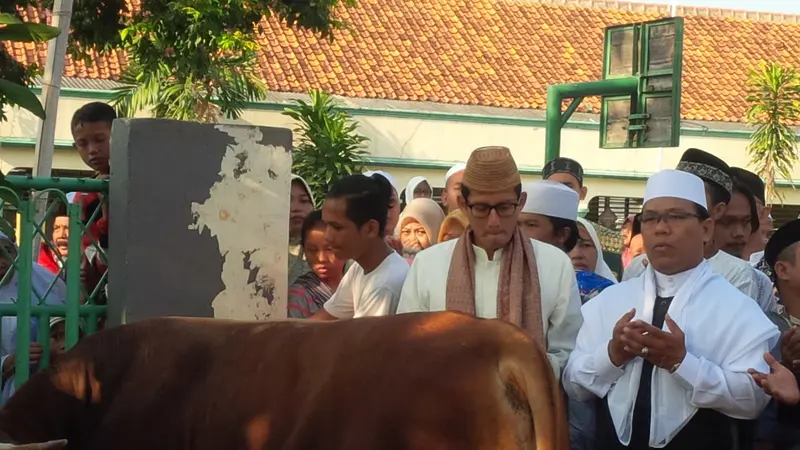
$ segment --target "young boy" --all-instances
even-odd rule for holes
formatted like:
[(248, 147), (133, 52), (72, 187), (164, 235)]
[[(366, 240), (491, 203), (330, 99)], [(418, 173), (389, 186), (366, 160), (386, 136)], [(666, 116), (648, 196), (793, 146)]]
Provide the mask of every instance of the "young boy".
[[(81, 107), (74, 114), (71, 121), (71, 129), (74, 141), (74, 145), (84, 163), (96, 172), (96, 178), (107, 179), (110, 174), (110, 139), (112, 123), (116, 116), (115, 110), (107, 104), (99, 102), (92, 102)], [(88, 228), (88, 235), (84, 235), (81, 243), (84, 250), (95, 241), (101, 248), (106, 249), (108, 245), (108, 205), (101, 194), (94, 192), (88, 193), (79, 191), (72, 202), (82, 204), (82, 220), (86, 224), (100, 207), (101, 213)], [(102, 274), (105, 269), (105, 265), (98, 257), (97, 265)]]

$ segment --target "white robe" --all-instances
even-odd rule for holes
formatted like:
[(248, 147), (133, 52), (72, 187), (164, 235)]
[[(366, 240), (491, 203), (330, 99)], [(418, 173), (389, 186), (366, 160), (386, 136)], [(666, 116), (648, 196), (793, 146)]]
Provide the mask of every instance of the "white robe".
[[(581, 303), (574, 270), (570, 260), (564, 252), (552, 245), (532, 240), (536, 260), (541, 293), (542, 318), (547, 344), (548, 358), (558, 379), (574, 346), (577, 334), (582, 322), (580, 311)], [(457, 240), (452, 240), (433, 246), (417, 254), (405, 280), (397, 312), (402, 313), (425, 311), (442, 311), (446, 309), (446, 296), (447, 280), (451, 261)], [(495, 252), (493, 259), (489, 260), (484, 250), (475, 246), (475, 278), (476, 316), (483, 318), (497, 318), (497, 291), (502, 261), (502, 250)]]
[[(699, 408), (709, 408), (736, 419), (754, 420), (770, 400), (746, 371), (751, 368), (765, 373), (769, 370), (762, 356), (778, 341), (779, 331), (752, 300), (743, 295), (721, 276), (713, 273), (708, 262), (704, 261), (693, 270), (670, 276), (656, 273), (649, 265), (643, 276), (609, 287), (582, 307), (584, 323), (564, 374), (564, 387), (570, 397), (580, 401), (608, 397), (609, 410), (620, 442), (626, 445), (630, 442), (635, 402), (644, 359), (638, 357), (619, 368), (610, 362), (608, 347), (616, 321), (632, 308), (636, 309), (635, 319), (651, 322), (655, 297), (674, 297), (667, 312), (686, 335), (686, 357), (674, 374), (655, 368), (652, 380), (650, 447), (665, 447), (692, 418)], [(669, 331), (665, 322), (663, 329)]]
[[(763, 299), (759, 281), (750, 264), (721, 250), (713, 256), (707, 259), (713, 272), (721, 275), (740, 291), (752, 299), (757, 301), (762, 307), (762, 311), (767, 311), (763, 308), (770, 304), (770, 299)], [(624, 281), (637, 277), (643, 273), (645, 269), (644, 261), (646, 260), (646, 255), (642, 254), (633, 259), (628, 267), (625, 268), (622, 279)]]

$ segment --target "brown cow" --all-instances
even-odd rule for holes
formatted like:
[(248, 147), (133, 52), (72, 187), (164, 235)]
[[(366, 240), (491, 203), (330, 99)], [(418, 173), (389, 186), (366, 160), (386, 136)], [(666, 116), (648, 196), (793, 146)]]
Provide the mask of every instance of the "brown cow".
[(211, 450), (230, 449), (331, 450), (422, 449), (483, 450), (514, 449), (565, 450), (569, 447), (565, 410), (560, 389), (544, 353), (518, 328), (497, 320), (483, 320), (458, 313), (440, 312), (317, 323), (307, 321), (247, 322), (184, 318), (163, 318), (113, 328), (86, 338), (47, 370), (32, 377), (0, 411), (0, 428), (16, 443), (31, 443), (67, 439), (69, 448), (87, 450)]

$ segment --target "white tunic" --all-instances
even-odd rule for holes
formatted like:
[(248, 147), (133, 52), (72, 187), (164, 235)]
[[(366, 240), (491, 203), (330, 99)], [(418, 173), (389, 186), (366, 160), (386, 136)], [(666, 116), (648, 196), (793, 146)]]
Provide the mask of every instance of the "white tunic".
[[(707, 259), (713, 272), (721, 275), (740, 291), (752, 299), (762, 304), (760, 285), (757, 279), (757, 275), (753, 272), (752, 267), (749, 263), (720, 250), (713, 256)], [(633, 259), (628, 267), (625, 268), (623, 275), (623, 281), (635, 278), (642, 274), (645, 270), (646, 255), (642, 254)], [(762, 307), (769, 303), (769, 300), (765, 299)]]
[[(541, 295), (542, 319), (547, 342), (548, 358), (558, 379), (574, 346), (576, 337), (582, 322), (580, 311), (581, 303), (574, 270), (570, 260), (564, 252), (548, 244), (531, 239), (536, 259)], [(417, 254), (405, 281), (397, 312), (402, 313), (425, 311), (442, 311), (446, 309), (446, 297), (447, 281), (451, 259), (458, 240), (450, 240), (427, 249)], [(497, 318), (497, 293), (502, 261), (502, 250), (496, 251), (492, 260), (488, 259), (486, 252), (475, 246), (475, 278), (476, 316), (483, 318)]]
[[(655, 368), (652, 380), (651, 447), (665, 447), (691, 419), (699, 408), (708, 408), (737, 419), (754, 420), (770, 400), (747, 372), (750, 367), (762, 372), (770, 370), (762, 357), (779, 339), (779, 330), (759, 309), (755, 303), (736, 289), (720, 275), (712, 273), (709, 262), (703, 261), (696, 269), (670, 276), (659, 274), (649, 266), (643, 276), (609, 287), (582, 307), (584, 323), (564, 374), (564, 387), (570, 397), (580, 401), (608, 397), (608, 405), (620, 442), (627, 445), (630, 440), (633, 413), (643, 360), (637, 357), (620, 368), (610, 362), (608, 347), (616, 322), (632, 308), (636, 309), (635, 319), (651, 322), (655, 297), (674, 297), (667, 312), (686, 335), (686, 357), (674, 374), (662, 369)], [(663, 329), (669, 331), (665, 322)]]

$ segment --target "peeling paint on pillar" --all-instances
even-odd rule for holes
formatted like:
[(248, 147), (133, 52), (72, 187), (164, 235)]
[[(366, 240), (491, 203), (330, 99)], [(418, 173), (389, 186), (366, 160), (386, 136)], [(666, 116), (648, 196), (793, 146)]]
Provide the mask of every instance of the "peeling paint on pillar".
[(260, 128), (217, 126), (217, 129), (231, 136), (233, 144), (229, 145), (222, 160), (219, 172), (220, 180), (210, 188), (207, 201), (191, 204), (192, 221), (188, 228), (202, 234), (206, 229), (216, 238), (220, 254), (224, 258), (221, 277), (225, 288), (213, 300), (212, 305), (215, 318), (250, 320), (282, 319), (286, 317), (286, 298), (288, 289), (287, 256), (290, 173), (285, 169), (291, 166), (291, 154), (284, 148), (262, 144), (263, 138)]
[(288, 234), (292, 132), (284, 128), (206, 124), (158, 119), (117, 119), (112, 126), (111, 152), (109, 264), (109, 325), (116, 325), (166, 316), (219, 317), (250, 320), (281, 319), (286, 317)]

